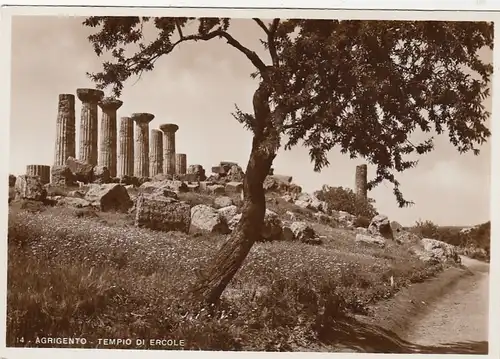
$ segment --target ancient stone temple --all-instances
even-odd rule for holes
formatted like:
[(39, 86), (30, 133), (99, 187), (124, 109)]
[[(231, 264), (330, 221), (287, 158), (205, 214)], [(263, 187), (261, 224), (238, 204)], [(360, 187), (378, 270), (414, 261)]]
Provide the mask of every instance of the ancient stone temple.
[(150, 146), (149, 154), (150, 168), (149, 173), (150, 177), (163, 173), (163, 135), (162, 131), (155, 129), (151, 129)]
[(118, 177), (130, 176), (134, 176), (134, 121), (129, 117), (121, 117), (120, 124), (119, 134), (118, 163)]
[(135, 139), (135, 147), (134, 152), (135, 156), (134, 167), (134, 176), (140, 178), (149, 177), (149, 123), (154, 119), (154, 115), (149, 113), (134, 113), (131, 117), (136, 124)]
[(76, 132), (75, 123), (75, 96), (72, 94), (60, 94), (58, 104), (58, 112), (56, 126), (55, 150), (54, 163), (55, 166), (61, 166), (65, 165), (66, 159), (69, 157), (75, 157), (75, 130)]
[(174, 124), (164, 124), (159, 127), (162, 132), (163, 130), (164, 138), (164, 155), (163, 160), (164, 164), (164, 168), (163, 172), (166, 174), (175, 174), (176, 172), (175, 144), (175, 134), (179, 127), (178, 125)]
[(80, 138), (79, 159), (84, 162), (88, 163), (92, 165), (97, 165), (98, 151), (98, 103), (104, 95), (104, 94), (101, 90), (81, 88), (77, 90), (77, 96), (82, 103), (80, 126)]
[(26, 168), (26, 175), (31, 176), (39, 176), (42, 184), (46, 184), (50, 182), (51, 169), (50, 166), (46, 165), (27, 165)]
[(368, 165), (364, 164), (362, 165), (356, 166), (355, 181), (355, 192), (358, 197), (366, 201), (367, 199), (367, 166)]
[(180, 153), (175, 155), (176, 163), (176, 173), (180, 175), (185, 175), (187, 170), (187, 158), (186, 154), (182, 154)]
[(97, 103), (102, 110), (101, 129), (99, 139), (98, 165), (103, 166), (108, 168), (111, 177), (115, 177), (117, 173), (117, 110), (122, 106), (123, 102), (119, 100), (111, 98), (105, 98)]

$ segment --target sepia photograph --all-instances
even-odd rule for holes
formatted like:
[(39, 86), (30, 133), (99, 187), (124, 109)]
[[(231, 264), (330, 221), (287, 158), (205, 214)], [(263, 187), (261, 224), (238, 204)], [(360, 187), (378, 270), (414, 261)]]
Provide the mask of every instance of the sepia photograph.
[(156, 10), (88, 8), (84, 16), (73, 9), (10, 16), (10, 93), (8, 195), (4, 219), (7, 235), (5, 346), (12, 348), (123, 349), (127, 350), (440, 354), (489, 354), (490, 260), (490, 205), (494, 24), (492, 14), (442, 15), (383, 12), (288, 11)]

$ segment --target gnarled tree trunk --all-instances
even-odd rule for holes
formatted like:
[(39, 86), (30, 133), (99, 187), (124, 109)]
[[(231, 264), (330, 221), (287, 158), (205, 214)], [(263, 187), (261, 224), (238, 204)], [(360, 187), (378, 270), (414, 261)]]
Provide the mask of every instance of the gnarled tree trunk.
[(266, 207), (263, 183), (270, 169), (276, 154), (279, 134), (275, 131), (271, 118), (271, 113), (269, 105), (269, 90), (262, 82), (254, 95), (253, 101), (256, 125), (251, 152), (244, 179), (244, 201), (241, 219), (229, 239), (221, 248), (213, 261), (195, 285), (190, 294), (191, 299), (202, 304), (214, 304), (218, 302), (224, 290), (242, 265), (255, 241), (261, 236)]

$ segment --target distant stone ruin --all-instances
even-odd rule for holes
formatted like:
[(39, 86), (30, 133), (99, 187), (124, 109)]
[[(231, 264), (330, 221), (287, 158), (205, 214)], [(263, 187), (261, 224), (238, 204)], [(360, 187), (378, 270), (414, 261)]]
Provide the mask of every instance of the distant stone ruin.
[(355, 179), (355, 192), (358, 197), (359, 198), (365, 201), (367, 200), (367, 165), (365, 164), (361, 164), (363, 165), (356, 166)]

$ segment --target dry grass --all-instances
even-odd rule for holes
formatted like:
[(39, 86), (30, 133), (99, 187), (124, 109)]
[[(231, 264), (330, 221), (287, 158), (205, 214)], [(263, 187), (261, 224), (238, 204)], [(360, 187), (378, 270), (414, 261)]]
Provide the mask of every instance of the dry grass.
[[(88, 340), (87, 346), (98, 347), (97, 338), (168, 338), (186, 341), (184, 349), (225, 350), (293, 350), (298, 347), (308, 347), (320, 342), (319, 334), (335, 325), (337, 319), (352, 313), (363, 313), (370, 304), (393, 295), (399, 288), (432, 275), (441, 270), (441, 266), (429, 266), (409, 255), (406, 246), (391, 245), (385, 249), (362, 246), (354, 242), (354, 233), (317, 224), (316, 229), (325, 237), (323, 246), (311, 246), (295, 242), (260, 243), (255, 245), (244, 264), (226, 291), (221, 308), (211, 314), (190, 312), (188, 308), (182, 308), (182, 297), (196, 277), (196, 272), (210, 260), (224, 241), (224, 236), (190, 236), (177, 233), (163, 233), (132, 227), (130, 216), (118, 214), (77, 215), (67, 209), (54, 207), (38, 213), (12, 207), (9, 219), (8, 304), (7, 345), (14, 346), (18, 337), (34, 338), (38, 335), (83, 336)], [(192, 202), (206, 199), (194, 194), (184, 194)], [(395, 287), (388, 285), (391, 275), (395, 280)], [(154, 347), (158, 349), (180, 349), (176, 347)]]

